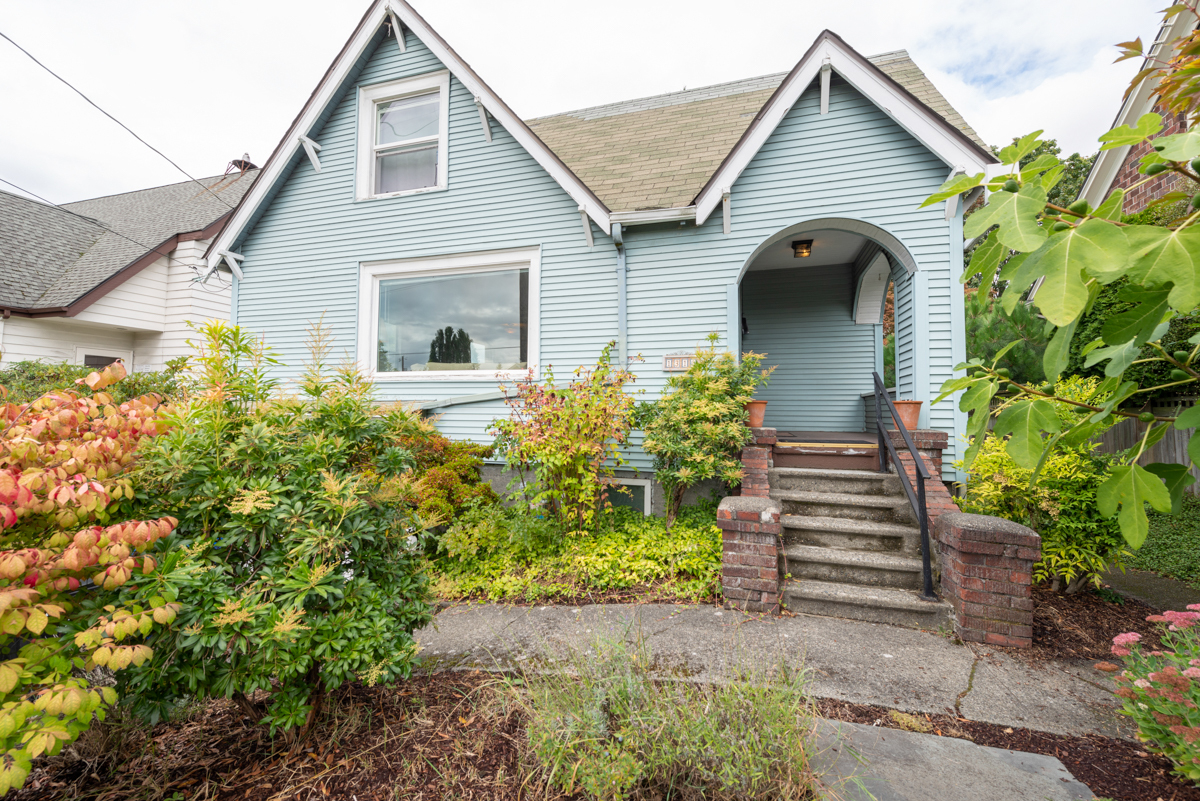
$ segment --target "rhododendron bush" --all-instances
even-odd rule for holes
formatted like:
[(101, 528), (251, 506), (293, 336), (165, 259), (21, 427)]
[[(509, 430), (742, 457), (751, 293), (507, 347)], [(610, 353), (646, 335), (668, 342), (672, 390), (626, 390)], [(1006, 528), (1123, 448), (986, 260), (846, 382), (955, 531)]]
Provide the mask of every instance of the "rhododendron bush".
[(159, 433), (158, 398), (151, 395), (116, 405), (103, 390), (126, 376), (123, 366), (118, 362), (81, 380), (79, 391), (57, 390), (27, 404), (6, 403), (7, 391), (0, 386), (0, 560), (0, 652), (12, 657), (0, 663), (0, 794), (23, 783), (34, 757), (59, 752), (118, 700), (114, 688), (93, 686), (76, 673), (99, 666), (118, 671), (147, 662), (153, 651), (138, 641), (156, 627), (172, 622), (179, 605), (156, 591), (154, 545), (177, 526), (174, 518), (116, 523), (130, 508), (134, 495), (128, 472), (140, 440)]
[(1144, 651), (1137, 632), (1122, 633), (1113, 639), (1112, 653), (1125, 659), (1126, 668), (1116, 679), (1121, 685), (1116, 693), (1124, 699), (1124, 712), (1138, 724), (1138, 737), (1174, 761), (1177, 774), (1200, 784), (1200, 624), (1200, 604), (1192, 604), (1184, 612), (1170, 611), (1146, 618), (1162, 627), (1162, 650)]
[(175, 626), (154, 632), (148, 643), (167, 656), (131, 677), (135, 709), (152, 719), (170, 712), (173, 705), (190, 698), (232, 697), (253, 723), (268, 722), (273, 732), (302, 726), (315, 715), (324, 692), (354, 680), (372, 683), (408, 676), (416, 648), (411, 632), (431, 619), (419, 554), (414, 551), (420, 528), (404, 501), (414, 458), (404, 446), (420, 423), (400, 407), (377, 408), (371, 399), (372, 387), (353, 366), (331, 369), (324, 363), (331, 343), (323, 328), (314, 328), (310, 363), (289, 395), (272, 375), (276, 363), (262, 342), (238, 328), (215, 322), (203, 327), (197, 362), (200, 387), (187, 404), (166, 416), (174, 425), (142, 450), (138, 480), (155, 503), (181, 520), (163, 560), (183, 605)]

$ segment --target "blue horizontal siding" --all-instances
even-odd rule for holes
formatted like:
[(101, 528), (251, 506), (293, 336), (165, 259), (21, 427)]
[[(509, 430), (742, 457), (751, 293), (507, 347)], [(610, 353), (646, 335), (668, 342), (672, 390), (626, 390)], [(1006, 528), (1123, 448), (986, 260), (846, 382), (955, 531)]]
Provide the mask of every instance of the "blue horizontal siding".
[[(284, 361), (283, 377), (296, 377), (305, 356), (306, 325), (322, 316), (335, 337), (335, 351), (353, 356), (357, 339), (359, 262), (532, 246), (541, 247), (540, 359), (563, 378), (579, 365), (592, 363), (605, 343), (616, 337), (615, 249), (606, 232), (595, 231), (595, 249), (587, 249), (575, 201), (493, 120), (493, 143), (485, 142), (473, 98), (457, 80), (451, 79), (447, 191), (355, 203), (357, 87), (444, 69), (434, 55), (410, 33), (407, 52), (400, 53), (393, 38), (381, 40), (311, 135), (322, 145), (320, 174), (298, 157), (239, 248), (246, 257), (236, 296), (238, 323), (263, 334)], [(644, 398), (654, 398), (666, 382), (661, 356), (698, 347), (712, 330), (726, 337), (727, 286), (736, 283), (748, 258), (767, 238), (786, 227), (815, 217), (847, 216), (879, 225), (904, 242), (920, 266), (920, 280), (897, 276), (897, 324), (907, 348), (897, 361), (905, 383), (900, 397), (926, 397), (947, 372), (954, 348), (951, 317), (957, 297), (950, 276), (950, 229), (938, 208), (916, 208), (945, 178), (946, 165), (844, 82), (834, 79), (828, 115), (820, 115), (817, 90), (806, 91), (733, 186), (733, 233), (723, 236), (719, 212), (703, 224), (639, 226), (627, 230), (629, 353), (643, 358), (630, 363)], [(849, 276), (830, 272), (777, 276), (806, 310), (811, 332), (836, 339), (840, 358), (812, 357), (780, 338), (775, 353), (809, 359), (800, 367), (781, 364), (768, 412), (825, 429), (851, 425), (845, 408), (824, 418), (801, 399), (790, 413), (785, 395), (801, 396), (828, 382), (838, 385), (839, 404), (869, 387), (875, 327), (847, 325), (854, 290)], [(379, 382), (380, 400), (423, 401), (487, 392), (496, 386), (494, 380)], [(506, 412), (502, 403), (451, 406), (440, 414), (438, 426), (451, 436), (486, 442), (489, 423)], [(753, 277), (742, 284), (742, 300), (767, 299)], [(629, 456), (637, 468), (650, 466), (635, 437)], [(954, 418), (935, 409), (931, 417), (938, 425)], [(914, 317), (923, 302), (930, 308), (919, 326)]]

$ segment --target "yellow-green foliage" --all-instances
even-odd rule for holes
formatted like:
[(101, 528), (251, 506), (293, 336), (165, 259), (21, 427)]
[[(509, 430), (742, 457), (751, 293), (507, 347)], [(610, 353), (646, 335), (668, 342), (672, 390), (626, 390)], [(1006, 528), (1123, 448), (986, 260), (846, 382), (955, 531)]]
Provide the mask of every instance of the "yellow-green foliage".
[(523, 512), (494, 505), (479, 504), (467, 510), (440, 539), (441, 552), (429, 567), (435, 594), (447, 598), (486, 597), (493, 600), (532, 601), (574, 597), (653, 584), (657, 596), (701, 600), (716, 596), (720, 582), (721, 538), (712, 505), (685, 508), (668, 533), (664, 519), (644, 516), (629, 508), (614, 508), (598, 514), (596, 531), (587, 537), (560, 537), (554, 523)]
[(1052, 580), (1058, 588), (1064, 581), (1070, 589), (1076, 589), (1086, 581), (1099, 582), (1098, 573), (1113, 561), (1121, 562), (1128, 553), (1115, 519), (1104, 519), (1096, 507), (1096, 490), (1108, 475), (1109, 459), (1089, 448), (1056, 450), (1048, 456), (1036, 484), (1030, 487), (1032, 471), (1020, 468), (1007, 453), (1002, 438), (989, 437), (972, 467), (966, 494), (959, 505), (966, 512), (998, 516), (1024, 524), (1038, 532), (1042, 539), (1042, 559), (1034, 566), (1034, 580), (1039, 581)]

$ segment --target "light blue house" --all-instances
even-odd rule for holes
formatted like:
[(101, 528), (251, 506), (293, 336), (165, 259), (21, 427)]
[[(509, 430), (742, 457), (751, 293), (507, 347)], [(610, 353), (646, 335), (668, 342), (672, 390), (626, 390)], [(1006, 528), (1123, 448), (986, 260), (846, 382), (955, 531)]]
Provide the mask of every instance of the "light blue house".
[[(822, 32), (791, 72), (522, 121), (409, 5), (401, 0), (375, 0), (207, 254), (211, 266), (225, 260), (234, 271), (233, 320), (264, 335), (294, 372), (303, 363), (306, 328), (320, 316), (377, 384), (381, 399), (419, 402), (440, 412), (439, 426), (450, 436), (487, 441), (487, 423), (507, 413), (496, 392), (499, 381), (551, 364), (560, 375), (595, 360), (604, 343), (614, 339), (650, 398), (670, 376), (668, 355), (689, 353), (714, 330), (730, 348), (766, 352), (778, 370), (762, 396), (769, 401), (766, 424), (785, 432), (864, 438), (864, 398), (883, 362), (881, 317), (888, 285), (895, 287), (897, 398), (924, 400), (920, 426), (948, 432), (953, 449), (966, 421), (952, 400), (929, 405), (964, 354), (961, 199), (918, 210), (921, 201), (956, 171), (982, 172), (994, 157), (902, 50), (866, 59), (831, 32)], [(645, 469), (650, 460), (635, 448), (633, 464)]]

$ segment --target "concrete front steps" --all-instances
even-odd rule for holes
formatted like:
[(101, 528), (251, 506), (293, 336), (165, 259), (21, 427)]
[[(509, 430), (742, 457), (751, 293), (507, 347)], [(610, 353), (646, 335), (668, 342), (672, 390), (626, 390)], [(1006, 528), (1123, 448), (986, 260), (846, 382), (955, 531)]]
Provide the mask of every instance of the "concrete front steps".
[(932, 630), (948, 623), (950, 604), (921, 600), (922, 573), (919, 526), (897, 475), (861, 470), (779, 467), (770, 471), (771, 497), (783, 505), (781, 520), (788, 578), (784, 592), (784, 604), (793, 612), (855, 619)]

